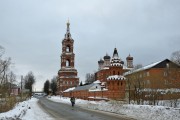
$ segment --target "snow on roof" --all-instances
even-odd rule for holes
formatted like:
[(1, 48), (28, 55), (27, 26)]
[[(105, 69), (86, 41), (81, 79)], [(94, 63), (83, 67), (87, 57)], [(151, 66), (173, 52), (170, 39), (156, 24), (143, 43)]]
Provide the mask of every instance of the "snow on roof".
[(114, 76), (110, 76), (106, 79), (109, 80), (123, 80), (127, 79), (123, 76), (119, 75), (112, 75)]
[(120, 63), (111, 63), (111, 66), (122, 66), (122, 64)]
[(89, 92), (102, 91), (107, 91), (109, 89), (103, 88), (98, 88), (96, 89), (90, 89)]
[(102, 82), (101, 85), (106, 85), (106, 82)]
[(130, 70), (134, 69), (132, 68), (128, 68), (127, 66), (123, 65), (123, 69)]
[(109, 67), (105, 67), (102, 69), (109, 69)]
[(92, 83), (97, 83), (97, 84), (101, 83), (100, 80), (97, 80)]
[(73, 91), (85, 90), (89, 90), (91, 87), (95, 86), (99, 86), (99, 84), (95, 83), (94, 83), (87, 85), (83, 86), (79, 86), (74, 89)]
[(159, 61), (154, 63), (153, 63), (143, 67), (135, 70), (133, 69), (130, 71), (124, 73), (124, 75), (127, 75), (137, 72), (144, 70), (146, 70), (153, 67), (163, 61)]
[(77, 76), (62, 76), (59, 78), (80, 78)]
[(69, 88), (62, 92), (67, 92), (71, 91), (75, 89), (75, 87), (71, 87), (73, 88)]

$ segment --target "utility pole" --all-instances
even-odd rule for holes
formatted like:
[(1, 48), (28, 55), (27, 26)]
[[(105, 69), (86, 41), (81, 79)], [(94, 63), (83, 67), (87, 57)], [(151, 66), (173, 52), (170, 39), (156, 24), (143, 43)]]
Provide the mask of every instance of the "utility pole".
[(23, 79), (23, 75), (21, 75), (21, 101), (23, 97), (23, 84), (22, 83)]

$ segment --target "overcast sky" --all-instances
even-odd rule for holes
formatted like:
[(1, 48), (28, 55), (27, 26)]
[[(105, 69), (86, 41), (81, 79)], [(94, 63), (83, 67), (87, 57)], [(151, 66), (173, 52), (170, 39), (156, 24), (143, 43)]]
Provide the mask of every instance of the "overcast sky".
[(36, 78), (36, 84), (34, 88), (38, 90), (42, 88), (45, 81), (55, 76), (60, 68), (60, 57), (62, 50), (62, 40), (66, 31), (66, 23), (69, 17), (70, 23), (70, 29), (72, 37), (74, 40), (75, 67), (78, 71), (78, 75), (83, 82), (86, 73), (92, 73), (98, 69), (97, 61), (107, 53), (111, 56), (115, 47), (117, 48), (121, 59), (125, 61), (129, 53), (134, 57), (134, 64), (141, 64), (145, 65), (165, 59), (170, 57), (171, 53), (180, 49), (180, 0), (0, 0), (0, 45), (4, 47), (6, 51), (4, 57), (11, 57), (14, 64), (12, 68), (17, 75), (18, 81), (20, 75), (25, 75), (32, 70)]

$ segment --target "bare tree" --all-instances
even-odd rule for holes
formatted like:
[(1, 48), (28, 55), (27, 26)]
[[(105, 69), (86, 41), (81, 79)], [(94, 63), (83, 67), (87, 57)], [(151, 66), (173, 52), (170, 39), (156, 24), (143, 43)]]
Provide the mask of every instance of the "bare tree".
[(94, 82), (95, 80), (95, 74), (88, 73), (86, 74), (86, 78), (85, 82), (86, 84), (90, 84)]
[(176, 51), (171, 54), (171, 60), (177, 64), (180, 65), (180, 50), (178, 51)]
[(11, 71), (12, 72), (8, 73), (8, 77), (9, 91), (9, 96), (11, 93), (12, 86), (16, 80), (16, 75)]
[(5, 82), (5, 77), (7, 73), (9, 67), (11, 63), (11, 59), (9, 58), (4, 60), (2, 59), (0, 59), (0, 84), (6, 83)]
[(132, 70), (135, 70), (143, 67), (143, 65), (141, 64), (136, 64), (135, 66), (134, 64), (134, 69)]
[(5, 50), (0, 44), (0, 59), (3, 54), (4, 54)]
[(1, 112), (5, 112), (13, 108), (17, 101), (16, 102), (16, 97), (12, 96), (10, 96), (11, 90), (11, 83), (14, 82), (15, 78), (15, 74), (13, 72), (9, 72), (9, 68), (11, 64), (11, 58), (5, 58), (5, 59), (2, 57), (5, 51), (5, 50), (1, 45), (0, 48), (0, 92), (1, 98), (3, 97), (5, 102), (3, 103), (5, 104), (1, 104), (0, 114)]

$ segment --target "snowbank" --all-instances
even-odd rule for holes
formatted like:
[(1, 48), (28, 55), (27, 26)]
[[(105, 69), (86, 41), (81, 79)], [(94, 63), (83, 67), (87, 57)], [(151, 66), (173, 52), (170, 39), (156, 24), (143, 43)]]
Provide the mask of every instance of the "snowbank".
[(32, 99), (25, 101), (18, 104), (11, 110), (7, 112), (1, 113), (0, 116), (0, 120), (12, 120), (14, 119), (17, 120), (15, 119), (22, 120), (20, 119), (25, 120), (53, 120), (53, 118), (44, 112), (39, 106), (37, 102), (38, 102), (38, 99), (34, 98), (30, 98)]
[[(99, 101), (91, 101), (76, 99), (76, 105), (87, 108), (92, 109), (104, 111), (111, 112), (119, 114), (123, 114), (127, 116), (128, 117), (134, 118), (140, 120), (180, 120), (180, 108), (176, 108), (161, 106), (142, 105), (124, 104), (117, 102), (113, 101), (115, 102), (109, 101), (111, 102)], [(51, 97), (50, 100), (58, 102), (62, 102), (68, 104), (70, 104), (70, 102), (69, 98), (57, 97), (53, 96), (55, 97)]]

